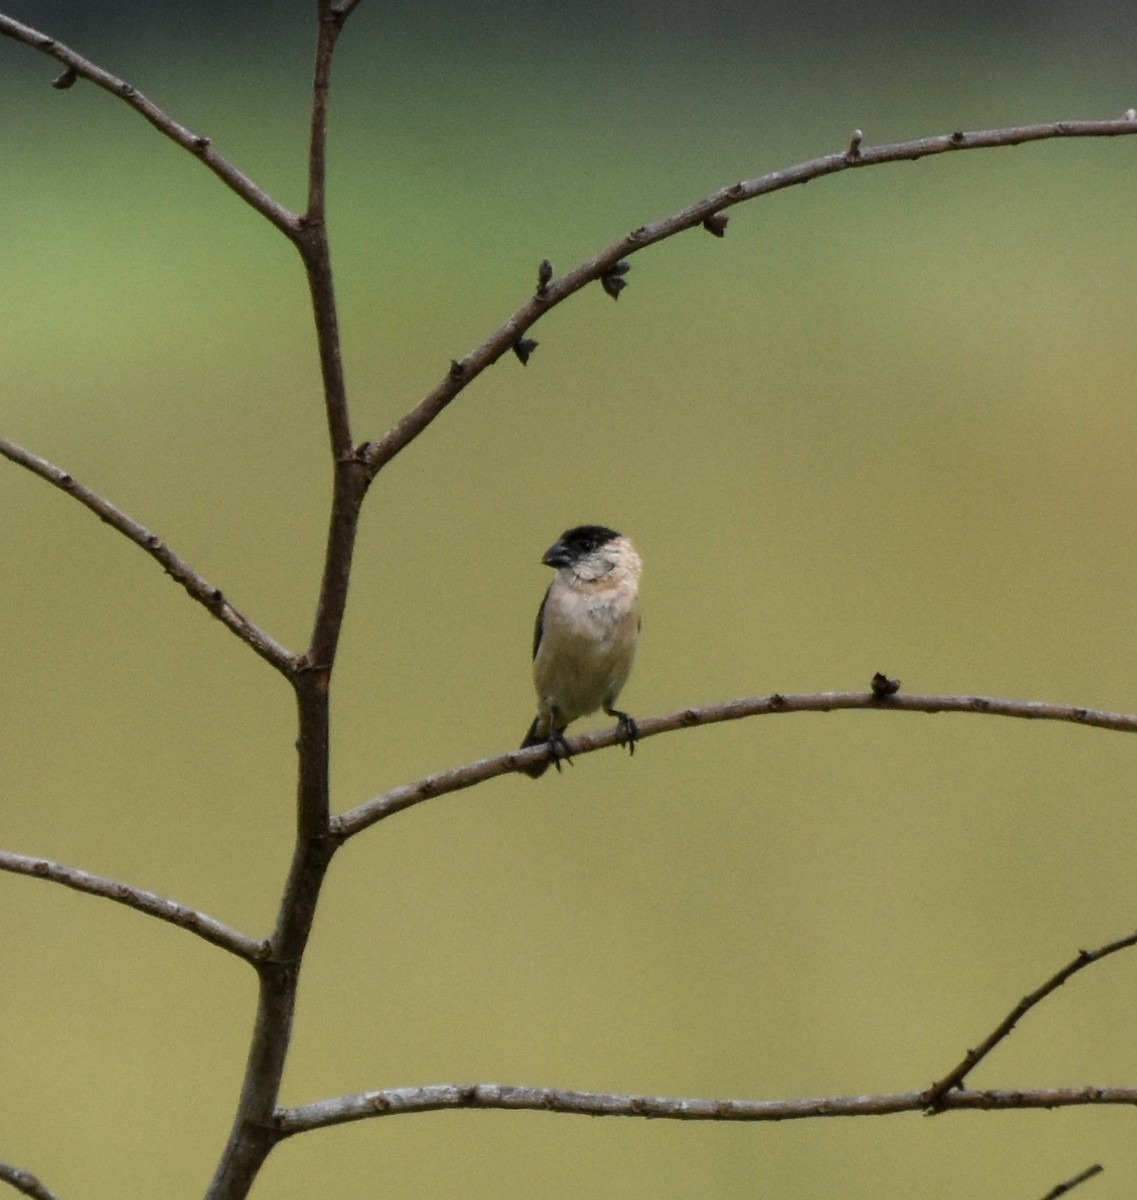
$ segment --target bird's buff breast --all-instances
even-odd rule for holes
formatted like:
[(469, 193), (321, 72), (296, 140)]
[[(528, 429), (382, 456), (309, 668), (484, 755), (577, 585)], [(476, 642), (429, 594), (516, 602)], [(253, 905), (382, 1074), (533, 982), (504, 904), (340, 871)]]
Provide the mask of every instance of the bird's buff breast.
[(585, 597), (576, 592), (550, 599), (544, 622), (544, 634), (534, 665), (534, 679), (541, 706), (544, 710), (555, 709), (565, 721), (570, 721), (595, 711), (606, 703), (613, 703), (630, 672), (639, 622), (634, 604), (616, 592), (606, 595)]

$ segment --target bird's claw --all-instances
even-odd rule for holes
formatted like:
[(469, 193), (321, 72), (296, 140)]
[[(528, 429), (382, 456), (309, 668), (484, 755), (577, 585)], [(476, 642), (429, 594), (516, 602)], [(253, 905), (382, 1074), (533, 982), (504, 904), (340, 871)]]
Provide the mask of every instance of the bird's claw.
[(558, 773), (562, 770), (561, 764), (563, 759), (570, 766), (574, 765), (568, 743), (561, 731), (555, 729), (548, 738), (549, 756)]
[(636, 743), (639, 737), (637, 723), (627, 712), (615, 711), (612, 715), (617, 716), (617, 726), (619, 733), (619, 741), (622, 746), (626, 746), (630, 756), (634, 755)]

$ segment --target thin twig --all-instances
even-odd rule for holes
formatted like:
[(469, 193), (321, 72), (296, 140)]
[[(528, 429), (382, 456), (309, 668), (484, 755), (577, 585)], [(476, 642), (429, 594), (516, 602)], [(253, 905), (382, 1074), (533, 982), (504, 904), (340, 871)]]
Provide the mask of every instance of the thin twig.
[[(776, 1100), (686, 1098), (579, 1091), (495, 1084), (440, 1084), (344, 1095), (300, 1107), (279, 1109), (274, 1124), (282, 1137), (368, 1118), (452, 1109), (510, 1109), (592, 1116), (611, 1116), (692, 1121), (767, 1122), (814, 1118), (876, 1116), (922, 1111), (924, 1092)], [(964, 1091), (951, 1093), (946, 1104), (955, 1110), (1012, 1110), (1099, 1105), (1137, 1106), (1137, 1088), (1086, 1087), (1061, 1089)]]
[(1099, 1164), (1094, 1164), (1077, 1175), (1053, 1188), (1041, 1200), (1054, 1200), (1066, 1194), (1085, 1181), (1103, 1172), (1104, 1168)]
[(1009, 1035), (1023, 1016), (1061, 986), (1073, 975), (1106, 957), (1137, 944), (1137, 932), (1108, 944), (1094, 951), (1081, 950), (1074, 959), (1038, 988), (1020, 1000), (997, 1027), (975, 1049), (969, 1049), (959, 1064), (931, 1086), (925, 1094), (927, 1111), (931, 1113), (943, 1111), (950, 1092), (961, 1087), (968, 1074), (1002, 1041)]
[(83, 485), (62, 469), (6, 439), (0, 437), (0, 455), (25, 468), (76, 499), (104, 522), (117, 530), (155, 559), (173, 579), (239, 638), (284, 675), (291, 676), (297, 665), (296, 657), (248, 619), (227, 600), (222, 592), (197, 573), (156, 535), (101, 496)]
[(158, 895), (130, 885), (45, 859), (0, 850), (0, 871), (52, 881), (74, 890), (110, 900), (193, 933), (210, 943), (254, 964), (264, 958), (268, 950), (267, 944), (229, 927), (204, 913)]
[(9, 1184), (18, 1191), (36, 1200), (59, 1200), (58, 1196), (39, 1181), (37, 1177), (30, 1172), (0, 1162), (0, 1181)]
[[(953, 712), (1063, 722), (1137, 734), (1137, 716), (1065, 705), (974, 696), (897, 694), (880, 697), (870, 692), (833, 692), (790, 695), (775, 694), (680, 710), (664, 716), (636, 719), (639, 740), (678, 730), (745, 718), (799, 712), (827, 712), (841, 710), (864, 710), (933, 713)], [(393, 789), (332, 819), (332, 834), (342, 842), (378, 821), (432, 798), (459, 791), (494, 777), (519, 771), (540, 761), (549, 752), (544, 746), (510, 752), (456, 767)], [(568, 739), (569, 751), (573, 757), (622, 744), (622, 730), (614, 727)]]
[(0, 16), (0, 34), (23, 43), (56, 59), (76, 75), (86, 79), (125, 102), (160, 132), (196, 157), (234, 192), (291, 239), (295, 239), (299, 229), (299, 218), (272, 197), (215, 150), (209, 138), (192, 132), (173, 118), (130, 84), (90, 61), (48, 35), (5, 16)]
[(365, 447), (365, 459), (374, 474), (418, 437), (475, 378), (515, 346), (524, 333), (548, 311), (590, 283), (608, 278), (627, 257), (688, 229), (696, 228), (727, 208), (780, 190), (851, 169), (917, 159), (949, 152), (1007, 146), (1057, 138), (1137, 135), (1137, 120), (1127, 114), (1118, 119), (1102, 121), (1068, 121), (975, 132), (960, 132), (868, 148), (858, 142), (855, 156), (846, 149), (747, 181), (725, 187), (668, 217), (637, 228), (557, 280), (547, 283), (477, 348), (460, 360), (456, 360), (436, 387), (378, 441)]

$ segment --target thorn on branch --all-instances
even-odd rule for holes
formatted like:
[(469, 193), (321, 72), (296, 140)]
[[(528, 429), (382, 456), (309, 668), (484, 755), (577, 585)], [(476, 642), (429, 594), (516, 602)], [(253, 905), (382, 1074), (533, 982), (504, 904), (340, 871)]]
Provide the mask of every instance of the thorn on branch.
[(721, 212), (717, 212), (709, 215), (702, 223), (703, 228), (717, 238), (723, 238), (729, 221), (729, 217)]
[(466, 368), (464, 362), (457, 360), (451, 360), (448, 373), (451, 378), (460, 378), (465, 372)]
[(66, 90), (73, 86), (79, 77), (77, 71), (72, 67), (68, 67), (52, 81), (51, 86), (58, 90)]
[(896, 694), (900, 690), (901, 682), (898, 678), (891, 678), (881, 672), (876, 672), (872, 678), (870, 685), (874, 698), (883, 699)]
[(538, 270), (538, 275), (537, 296), (544, 296), (547, 290), (549, 284), (552, 279), (554, 270), (552, 262), (546, 258), (541, 261)]
[(512, 349), (516, 356), (523, 365), (527, 365), (531, 353), (537, 348), (539, 343), (533, 339), (522, 337), (513, 344)]
[(862, 130), (858, 128), (853, 131), (849, 145), (845, 153), (846, 162), (856, 162), (861, 156), (861, 148), (863, 141), (863, 134)]
[(623, 277), (631, 270), (631, 264), (625, 260), (619, 260), (601, 276), (601, 285), (606, 293), (614, 300), (618, 299), (618, 294), (627, 286), (627, 282)]

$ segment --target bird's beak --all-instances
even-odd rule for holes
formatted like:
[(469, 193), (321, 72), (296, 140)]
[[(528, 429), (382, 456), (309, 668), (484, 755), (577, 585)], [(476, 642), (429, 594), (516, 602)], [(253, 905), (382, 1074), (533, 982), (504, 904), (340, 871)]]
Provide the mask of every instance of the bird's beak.
[(567, 549), (561, 540), (557, 540), (545, 553), (541, 561), (545, 565), (554, 567), (570, 566), (570, 558)]

